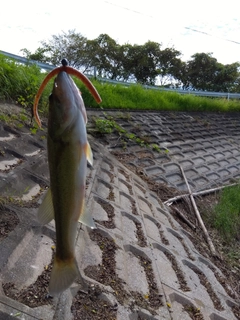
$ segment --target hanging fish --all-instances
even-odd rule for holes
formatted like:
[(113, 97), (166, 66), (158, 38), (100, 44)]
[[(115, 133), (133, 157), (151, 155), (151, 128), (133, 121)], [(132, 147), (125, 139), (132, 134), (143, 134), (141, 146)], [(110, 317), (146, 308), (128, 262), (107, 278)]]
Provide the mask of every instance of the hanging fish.
[(75, 256), (75, 243), (77, 231), (78, 221), (92, 228), (95, 228), (95, 224), (90, 213), (85, 210), (84, 202), (85, 198), (85, 189), (87, 169), (87, 160), (92, 166), (93, 160), (92, 152), (88, 142), (86, 129), (87, 117), (85, 106), (79, 90), (72, 79), (69, 74), (77, 76), (85, 84), (92, 94), (97, 102), (100, 103), (101, 99), (98, 93), (90, 81), (81, 73), (75, 69), (68, 66), (66, 59), (62, 59), (62, 66), (55, 69), (50, 72), (41, 85), (35, 98), (33, 111), (36, 120), (39, 126), (41, 126), (41, 122), (37, 111), (37, 107), (42, 91), (50, 79), (56, 75), (52, 92), (49, 98), (49, 110), (47, 142), (48, 158), (50, 177), (50, 186), (38, 211), (38, 218), (41, 224), (48, 224), (54, 217), (56, 229), (56, 251), (50, 280), (49, 289), (50, 295), (58, 294), (68, 288), (78, 276), (84, 283), (79, 271)]

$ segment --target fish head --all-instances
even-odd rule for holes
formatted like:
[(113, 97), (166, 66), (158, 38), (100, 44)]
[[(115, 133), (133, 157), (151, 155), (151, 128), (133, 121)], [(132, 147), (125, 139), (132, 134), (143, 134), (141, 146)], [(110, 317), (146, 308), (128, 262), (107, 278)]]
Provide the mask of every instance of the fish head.
[(79, 90), (72, 79), (65, 71), (61, 71), (57, 76), (54, 81), (53, 89), (51, 94), (49, 98), (49, 121), (48, 119), (49, 130), (54, 136), (63, 134), (63, 132), (67, 130), (72, 126), (73, 126), (76, 120), (81, 115), (86, 125), (87, 120), (85, 106)]

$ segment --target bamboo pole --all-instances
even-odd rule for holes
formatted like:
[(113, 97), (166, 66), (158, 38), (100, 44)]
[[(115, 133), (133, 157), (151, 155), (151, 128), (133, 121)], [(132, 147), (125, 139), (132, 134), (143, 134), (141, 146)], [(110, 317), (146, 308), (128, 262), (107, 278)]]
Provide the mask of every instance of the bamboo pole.
[(191, 201), (197, 218), (203, 231), (209, 246), (211, 252), (213, 256), (217, 257), (218, 256), (216, 252), (215, 248), (211, 239), (206, 228), (202, 219), (200, 213), (198, 209), (194, 198), (190, 187), (189, 185), (183, 169), (181, 165), (179, 165), (180, 169), (184, 179), (187, 186), (190, 198)]
[(178, 208), (174, 207), (173, 209), (176, 211), (179, 216), (185, 223), (189, 225), (189, 227), (191, 227), (195, 232), (196, 230), (196, 226), (190, 222)]
[[(233, 184), (227, 185), (215, 188), (205, 190), (197, 192), (192, 193), (193, 196), (197, 196), (204, 195), (218, 191), (224, 188), (238, 185), (240, 183), (235, 183)], [(183, 199), (185, 197), (189, 196), (189, 194), (182, 194), (169, 199), (162, 203), (167, 205), (172, 203), (173, 202)]]

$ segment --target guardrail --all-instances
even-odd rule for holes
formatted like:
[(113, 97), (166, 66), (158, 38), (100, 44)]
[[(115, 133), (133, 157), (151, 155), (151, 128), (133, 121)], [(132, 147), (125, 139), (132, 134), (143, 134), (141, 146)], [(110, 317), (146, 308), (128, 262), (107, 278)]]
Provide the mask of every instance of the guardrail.
[(56, 66), (45, 63), (44, 63), (37, 61), (25, 58), (17, 55), (0, 50), (0, 53), (4, 55), (8, 56), (8, 57), (25, 64), (35, 64), (39, 66), (42, 69), (49, 71), (50, 71), (57, 67)]
[[(182, 94), (190, 94), (198, 96), (212, 97), (227, 98), (228, 100), (231, 99), (240, 99), (240, 94), (236, 93), (222, 92), (200, 91), (192, 90), (187, 90), (170, 88), (166, 88), (155, 86), (146, 85), (142, 85), (145, 89), (158, 90), (163, 91), (176, 92)], [(125, 86), (129, 86), (133, 84), (133, 83), (126, 82), (114, 80), (112, 80), (105, 78), (97, 78), (98, 80), (102, 82), (106, 82), (114, 84), (120, 84)]]
[[(180, 89), (166, 88), (155, 86), (143, 85), (144, 88), (147, 89), (175, 92), (182, 94), (190, 94), (198, 96), (213, 97), (232, 99), (240, 99), (240, 93), (218, 92), (204, 91), (186, 90)], [(3, 51), (0, 50), (0, 53), (18, 61), (25, 64), (36, 64), (42, 69), (49, 71), (53, 70), (56, 66), (29, 59), (10, 53)], [(105, 82), (115, 84), (120, 84), (125, 86), (129, 86), (133, 84), (128, 82), (113, 80), (105, 78), (101, 78), (97, 77), (97, 79), (101, 82)], [(93, 75), (84, 74), (88, 77), (92, 77), (96, 74), (96, 70), (95, 70)]]

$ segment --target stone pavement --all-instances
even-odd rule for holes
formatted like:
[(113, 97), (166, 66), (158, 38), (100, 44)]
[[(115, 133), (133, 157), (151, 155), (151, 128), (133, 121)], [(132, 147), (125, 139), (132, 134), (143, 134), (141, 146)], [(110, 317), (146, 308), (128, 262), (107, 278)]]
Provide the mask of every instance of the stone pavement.
[[(102, 138), (89, 138), (94, 154), (94, 167), (88, 170), (86, 207), (92, 214), (97, 224), (97, 230), (92, 231), (84, 227), (79, 229), (76, 245), (77, 260), (84, 278), (89, 282), (91, 287), (100, 286), (101, 293), (98, 297), (115, 312), (111, 319), (125, 320), (156, 319), (196, 319), (229, 320), (239, 319), (236, 310), (240, 305), (233, 288), (224, 285), (224, 276), (217, 266), (199, 252), (192, 241), (192, 237), (171, 215), (168, 209), (154, 193), (149, 190), (147, 184), (115, 158), (109, 151), (115, 150), (129, 156), (129, 166), (141, 166), (144, 174), (159, 182), (163, 182), (180, 190), (186, 189), (178, 164), (182, 165), (193, 192), (232, 182), (240, 177), (239, 120), (240, 114), (158, 113), (131, 113), (128, 119), (122, 117), (116, 112), (108, 112), (119, 124), (130, 132), (135, 127), (139, 135), (148, 137), (148, 142), (157, 144), (161, 149), (170, 151), (157, 153), (149, 149), (144, 150), (133, 141), (125, 151), (119, 143), (119, 136), (109, 135), (107, 147), (100, 143)], [(0, 123), (0, 191), (5, 200), (1, 202), (1, 215), (6, 214), (11, 215), (17, 222), (13, 230), (0, 240), (0, 319), (49, 320), (73, 319), (73, 309), (87, 307), (80, 304), (72, 306), (78, 287), (77, 282), (50, 304), (34, 307), (29, 307), (28, 299), (40, 299), (37, 295), (32, 298), (30, 289), (23, 302), (16, 301), (7, 294), (6, 285), (13, 282), (16, 293), (33, 285), (51, 262), (55, 235), (53, 222), (43, 228), (36, 220), (36, 212), (49, 181), (44, 133), (40, 131), (35, 135), (31, 135), (26, 127), (16, 129), (6, 124)], [(89, 319), (105, 319), (99, 314), (99, 318), (94, 317), (98, 310), (91, 310)], [(103, 113), (92, 111), (88, 114), (103, 117)]]
[(157, 144), (163, 152), (158, 153), (148, 149), (142, 157), (142, 148), (137, 144), (132, 143), (125, 153), (121, 145), (118, 149), (119, 137), (109, 139), (110, 149), (114, 150), (118, 150), (122, 153), (131, 155), (129, 164), (143, 167), (145, 174), (154, 180), (161, 183), (165, 183), (180, 190), (186, 190), (186, 186), (179, 168), (179, 164), (183, 167), (186, 176), (193, 191), (198, 191), (214, 187), (231, 182), (240, 180), (240, 117), (239, 113), (206, 113), (190, 112), (186, 113), (182, 112), (144, 112), (128, 113), (128, 117), (122, 113), (111, 112), (107, 112), (107, 116), (112, 116), (115, 121), (129, 132), (133, 132), (139, 137), (143, 138), (149, 144)]

